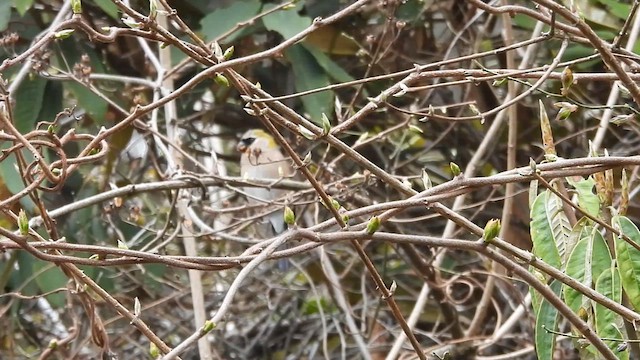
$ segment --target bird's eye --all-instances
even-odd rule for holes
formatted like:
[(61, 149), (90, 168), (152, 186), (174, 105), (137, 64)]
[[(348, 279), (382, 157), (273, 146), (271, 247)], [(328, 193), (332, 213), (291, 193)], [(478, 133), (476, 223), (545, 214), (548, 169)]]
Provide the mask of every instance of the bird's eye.
[(255, 137), (249, 137), (241, 139), (241, 143), (246, 146), (250, 146), (256, 139)]

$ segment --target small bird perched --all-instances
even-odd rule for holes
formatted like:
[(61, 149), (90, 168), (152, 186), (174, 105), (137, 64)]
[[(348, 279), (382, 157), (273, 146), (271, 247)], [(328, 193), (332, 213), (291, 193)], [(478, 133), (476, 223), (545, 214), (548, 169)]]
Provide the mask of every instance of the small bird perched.
[[(263, 130), (257, 129), (253, 129), (246, 132), (242, 137), (237, 146), (237, 150), (241, 153), (241, 160), (240, 165), (241, 177), (248, 179), (271, 180), (275, 181), (284, 177), (288, 177), (293, 176), (294, 172), (289, 159), (284, 156), (274, 138), (269, 134)], [(265, 204), (281, 198), (285, 195), (287, 191), (282, 189), (259, 187), (246, 187), (242, 189), (248, 196), (248, 203), (252, 205)], [(285, 231), (284, 212), (283, 205), (280, 210), (273, 212), (266, 217), (271, 226), (273, 231), (273, 235), (277, 235)]]

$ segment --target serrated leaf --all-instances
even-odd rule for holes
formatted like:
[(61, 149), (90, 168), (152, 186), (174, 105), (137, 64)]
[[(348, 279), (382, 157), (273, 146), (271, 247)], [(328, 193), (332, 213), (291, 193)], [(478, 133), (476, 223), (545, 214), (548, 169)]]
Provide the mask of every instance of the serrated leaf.
[[(640, 251), (633, 247), (620, 237), (615, 237), (618, 268), (619, 273), (623, 287), (628, 296), (629, 300), (635, 311), (640, 310)], [(636, 243), (640, 243), (640, 232), (634, 223), (624, 216), (617, 216), (612, 219), (613, 226), (619, 228), (621, 233), (625, 235)]]

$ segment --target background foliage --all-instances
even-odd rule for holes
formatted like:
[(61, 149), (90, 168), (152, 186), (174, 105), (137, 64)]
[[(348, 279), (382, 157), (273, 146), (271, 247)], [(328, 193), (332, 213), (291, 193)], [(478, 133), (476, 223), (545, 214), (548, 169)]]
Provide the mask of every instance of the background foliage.
[[(213, 1), (70, 1), (0, 0), (0, 147), (0, 289), (0, 357), (10, 359), (169, 358), (361, 359), (460, 358), (640, 358), (635, 325), (640, 318), (640, 232), (638, 228), (638, 105), (638, 2), (605, 0), (554, 1), (313, 1), (274, 2), (265, 0)], [(238, 178), (237, 139), (245, 130), (258, 127), (271, 131), (298, 169), (297, 177), (276, 182)], [(263, 215), (286, 203), (296, 212), (298, 224), (279, 237), (263, 240), (253, 228)], [(239, 189), (245, 185), (289, 188), (290, 194), (276, 203), (249, 207)], [(274, 257), (287, 257), (293, 266), (289, 270), (276, 269)]]

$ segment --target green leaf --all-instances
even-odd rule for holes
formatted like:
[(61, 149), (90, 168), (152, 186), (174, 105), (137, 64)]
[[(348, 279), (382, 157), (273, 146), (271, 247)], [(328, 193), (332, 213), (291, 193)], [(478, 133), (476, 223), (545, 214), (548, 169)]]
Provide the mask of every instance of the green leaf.
[(332, 310), (331, 302), (323, 297), (311, 297), (305, 301), (302, 305), (302, 310), (301, 310), (303, 314), (308, 315), (319, 314), (321, 308), (325, 313)]
[[(65, 289), (68, 279), (60, 269), (53, 264), (36, 259), (34, 259), (32, 263), (32, 273), (38, 275), (34, 278), (37, 283), (41, 293), (46, 293), (61, 288)], [(48, 295), (46, 298), (54, 308), (62, 308), (65, 304), (65, 290)]]
[(13, 0), (13, 4), (17, 10), (21, 17), (22, 16), (32, 7), (34, 1), (32, 0)]
[(581, 240), (586, 238), (591, 235), (593, 228), (590, 224), (591, 224), (591, 220), (585, 217), (583, 217), (575, 224), (567, 239), (566, 250), (568, 254), (571, 254), (576, 244)]
[[(592, 234), (585, 237), (580, 240), (573, 249), (568, 259), (565, 271), (567, 275), (578, 281), (589, 288), (593, 288), (596, 279), (604, 272), (609, 270), (612, 262), (610, 253), (605, 241), (601, 234), (597, 231), (592, 229)], [(580, 292), (566, 285), (563, 288), (565, 303), (577, 314), (580, 308), (589, 309), (588, 299)]]
[(45, 79), (37, 76), (29, 76), (22, 82), (14, 95), (16, 102), (13, 114), (16, 128), (22, 133), (26, 133), (33, 130), (38, 120), (37, 117), (41, 110), (44, 98), (45, 89), (47, 82)]
[(559, 221), (558, 218), (565, 214), (557, 211), (557, 197), (548, 190), (537, 196), (531, 209), (531, 223), (530, 228), (533, 245), (533, 253), (548, 264), (557, 268), (561, 268), (561, 255), (564, 250), (565, 243), (563, 238), (560, 236), (561, 232), (557, 229)]
[[(538, 360), (552, 360), (556, 341), (556, 335), (545, 330), (546, 329), (557, 330), (558, 316), (558, 310), (545, 299), (542, 302), (536, 317), (535, 334), (535, 348)], [(559, 295), (561, 291), (561, 283), (557, 281), (553, 281), (550, 286), (550, 287), (555, 294)]]
[(573, 0), (580, 12), (580, 16), (586, 20), (603, 27), (613, 29), (619, 29), (619, 27), (622, 23), (621, 19), (617, 18), (611, 14), (609, 10), (599, 5), (596, 1), (588, 0)]
[(45, 121), (50, 122), (54, 121), (58, 113), (63, 110), (63, 102), (64, 98), (63, 89), (63, 84), (58, 81), (47, 81), (44, 92), (47, 95), (43, 97), (42, 107), (37, 117), (39, 121)]
[(631, 5), (618, 0), (596, 0), (600, 3), (606, 6), (607, 10), (610, 14), (615, 16), (622, 20), (626, 20), (630, 13)]
[(314, 57), (318, 63), (330, 77), (338, 82), (345, 82), (354, 81), (353, 77), (337, 64), (328, 56), (317, 48), (311, 45), (303, 44), (306, 50), (310, 52)]
[(581, 178), (577, 181), (573, 180), (571, 177), (567, 177), (569, 184), (575, 188), (577, 192), (578, 198), (578, 203), (581, 210), (586, 213), (596, 218), (599, 214), (600, 208), (600, 204), (598, 196), (594, 192), (593, 190), (595, 186), (595, 180), (591, 176), (586, 179)]
[[(286, 40), (291, 38), (310, 26), (312, 22), (311, 18), (299, 15), (298, 12), (304, 4), (303, 2), (298, 2), (295, 7), (287, 10), (279, 10), (266, 16), (262, 19), (266, 29), (277, 32)], [(268, 10), (277, 6), (274, 4), (272, 5), (265, 6), (264, 10)]]
[[(103, 125), (108, 103), (82, 84), (72, 81), (64, 82), (65, 91), (69, 91), (73, 100), (65, 102), (65, 106), (75, 105), (80, 109), (84, 109), (89, 116), (96, 121), (97, 125)], [(95, 52), (95, 50), (85, 44), (76, 44), (72, 41), (64, 41), (59, 43), (65, 58), (61, 56), (57, 57), (60, 63), (75, 63), (80, 61), (83, 54), (89, 55), (90, 60), (90, 64), (94, 73), (105, 73), (104, 62), (100, 55)], [(112, 83), (108, 89), (115, 92), (118, 85), (114, 89)], [(100, 82), (93, 84), (99, 89)]]
[(107, 15), (114, 19), (119, 19), (118, 13), (119, 11), (116, 5), (110, 0), (94, 0), (94, 1), (98, 7), (102, 9)]
[(12, 6), (11, 2), (10, 2), (6, 0), (2, 0), (1, 2), (0, 0), (0, 32), (4, 31), (7, 29), (11, 15), (11, 10)]
[[(628, 296), (629, 300), (635, 311), (640, 310), (640, 251), (628, 244), (625, 240), (618, 236), (615, 237), (618, 269), (623, 288)], [(627, 218), (622, 216), (617, 216), (612, 219), (612, 223), (619, 229), (621, 233), (625, 235), (637, 244), (640, 243), (640, 233), (636, 225)]]
[[(214, 40), (240, 23), (249, 20), (259, 13), (261, 6), (260, 0), (249, 0), (245, 1), (235, 1), (228, 7), (218, 9), (204, 17), (200, 22), (201, 27), (201, 31), (205, 38), (210, 41)], [(225, 42), (231, 42), (240, 36), (242, 32), (237, 32), (225, 38)]]
[[(623, 320), (619, 315), (599, 303), (595, 303), (594, 311), (595, 315), (595, 329), (598, 336), (602, 338), (607, 338), (622, 339), (623, 335), (620, 329), (623, 325)], [(597, 280), (596, 285), (596, 291), (616, 302), (621, 304), (622, 298), (622, 290), (620, 282), (620, 277), (612, 266), (607, 271), (603, 272)], [(616, 353), (619, 359), (629, 359), (629, 351), (618, 352), (617, 348), (621, 341), (604, 340), (608, 347)]]
[[(424, 0), (406, 0), (402, 1), (395, 14), (397, 18), (405, 21), (411, 23), (419, 22), (420, 21), (424, 21), (422, 17), (423, 17), (424, 13), (423, 9), (425, 9), (427, 5)], [(431, 3), (433, 4), (433, 0)]]
[(18, 254), (17, 264), (18, 262), (18, 271), (16, 271), (12, 274), (9, 287), (15, 289), (20, 287), (22, 295), (31, 296), (38, 294), (38, 287), (33, 278), (33, 264), (36, 259), (30, 254), (25, 251), (20, 251)]
[(106, 113), (108, 104), (101, 98), (79, 83), (70, 82), (65, 84), (71, 92), (76, 101), (74, 103), (80, 108), (84, 109), (88, 115), (90, 115), (99, 124), (101, 125)]
[[(285, 57), (290, 61), (294, 75), (295, 81), (295, 87), (298, 92), (324, 87), (330, 84), (329, 79), (323, 68), (319, 65), (314, 56), (301, 45), (294, 45), (285, 51)], [(301, 98), (305, 111), (316, 124), (320, 125), (322, 113), (329, 114), (333, 113), (333, 93), (328, 91), (306, 95)]]

